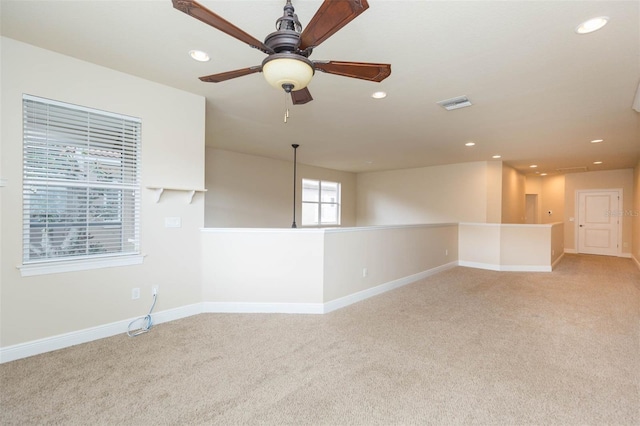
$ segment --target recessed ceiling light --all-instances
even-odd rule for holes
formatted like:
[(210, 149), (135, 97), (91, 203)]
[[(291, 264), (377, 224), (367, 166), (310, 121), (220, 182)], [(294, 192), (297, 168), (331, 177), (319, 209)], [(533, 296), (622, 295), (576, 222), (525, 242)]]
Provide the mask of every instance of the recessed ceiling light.
[(591, 143), (599, 143), (603, 142), (603, 139), (594, 139), (596, 140), (592, 140)]
[(600, 17), (592, 18), (582, 23), (576, 27), (575, 32), (579, 34), (587, 34), (596, 31), (600, 29), (606, 25), (610, 17), (602, 16)]
[(468, 147), (475, 146), (475, 142), (468, 142), (464, 144)]
[(493, 155), (492, 157), (493, 159), (497, 159), (501, 158), (501, 155)]
[(194, 60), (202, 62), (206, 62), (210, 60), (209, 56), (206, 52), (198, 50), (193, 50), (189, 51), (189, 54)]
[(593, 164), (598, 165), (603, 164), (603, 162), (601, 161), (594, 161)]
[(371, 97), (375, 99), (381, 99), (386, 98), (387, 94), (386, 92), (382, 91), (377, 91), (372, 94)]
[(546, 173), (541, 173), (540, 176), (545, 176), (548, 174)]
[(533, 164), (528, 167), (532, 168), (537, 168), (538, 166), (534, 164)]

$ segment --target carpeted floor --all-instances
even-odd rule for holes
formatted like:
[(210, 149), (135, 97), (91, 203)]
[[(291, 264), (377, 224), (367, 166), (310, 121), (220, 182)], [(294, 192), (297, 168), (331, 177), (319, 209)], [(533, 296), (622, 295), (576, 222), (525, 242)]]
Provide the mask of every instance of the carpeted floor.
[(636, 425), (640, 424), (640, 272), (630, 259), (567, 254), (553, 273), (517, 273), (495, 272), (459, 267), (326, 315), (235, 314), (205, 314), (154, 327), (150, 333), (133, 339), (123, 335), (0, 365), (0, 425), (50, 424), (127, 424), (138, 425), (171, 424), (366, 425), (373, 424)]

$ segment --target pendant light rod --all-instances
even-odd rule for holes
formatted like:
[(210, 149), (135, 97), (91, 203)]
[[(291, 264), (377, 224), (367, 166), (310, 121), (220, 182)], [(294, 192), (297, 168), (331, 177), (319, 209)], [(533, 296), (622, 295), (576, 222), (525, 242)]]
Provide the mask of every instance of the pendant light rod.
[(291, 146), (293, 147), (294, 151), (294, 165), (293, 188), (293, 222), (291, 227), (293, 228), (297, 228), (296, 221), (296, 187), (297, 157), (297, 149), (299, 146), (299, 144), (292, 144)]

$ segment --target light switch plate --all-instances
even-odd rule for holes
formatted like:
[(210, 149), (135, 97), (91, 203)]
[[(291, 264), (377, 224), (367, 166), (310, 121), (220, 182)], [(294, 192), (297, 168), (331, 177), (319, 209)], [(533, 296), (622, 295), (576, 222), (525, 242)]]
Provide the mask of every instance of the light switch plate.
[(168, 228), (180, 228), (181, 226), (181, 218), (179, 217), (165, 217), (165, 227)]

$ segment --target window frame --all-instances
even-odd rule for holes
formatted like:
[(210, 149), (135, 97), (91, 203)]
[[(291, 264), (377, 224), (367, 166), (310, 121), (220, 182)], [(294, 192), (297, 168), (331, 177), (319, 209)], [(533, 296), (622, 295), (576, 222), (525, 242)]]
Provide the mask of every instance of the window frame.
[[(144, 260), (140, 252), (141, 169), (142, 121), (138, 118), (39, 97), (23, 94), (22, 110), (23, 118), (22, 244), (21, 275), (26, 276), (137, 264)], [(73, 250), (65, 250), (69, 241), (75, 244)], [(40, 219), (33, 216), (39, 211)], [(33, 233), (40, 231), (42, 238)]]
[[(301, 221), (303, 227), (335, 227), (341, 225), (341, 182), (329, 181), (327, 180), (302, 178), (301, 185), (302, 190), (301, 211), (302, 212)], [(323, 184), (327, 184), (336, 185), (337, 191), (336, 202), (324, 201), (322, 199), (322, 188)], [(305, 189), (305, 181), (313, 182), (317, 182), (318, 186), (317, 193), (317, 201), (305, 201), (304, 193)], [(337, 219), (335, 222), (327, 223), (323, 223), (322, 206), (336, 206), (336, 215)], [(317, 205), (317, 222), (313, 223), (305, 223), (305, 218), (304, 213), (305, 209), (305, 205)]]

